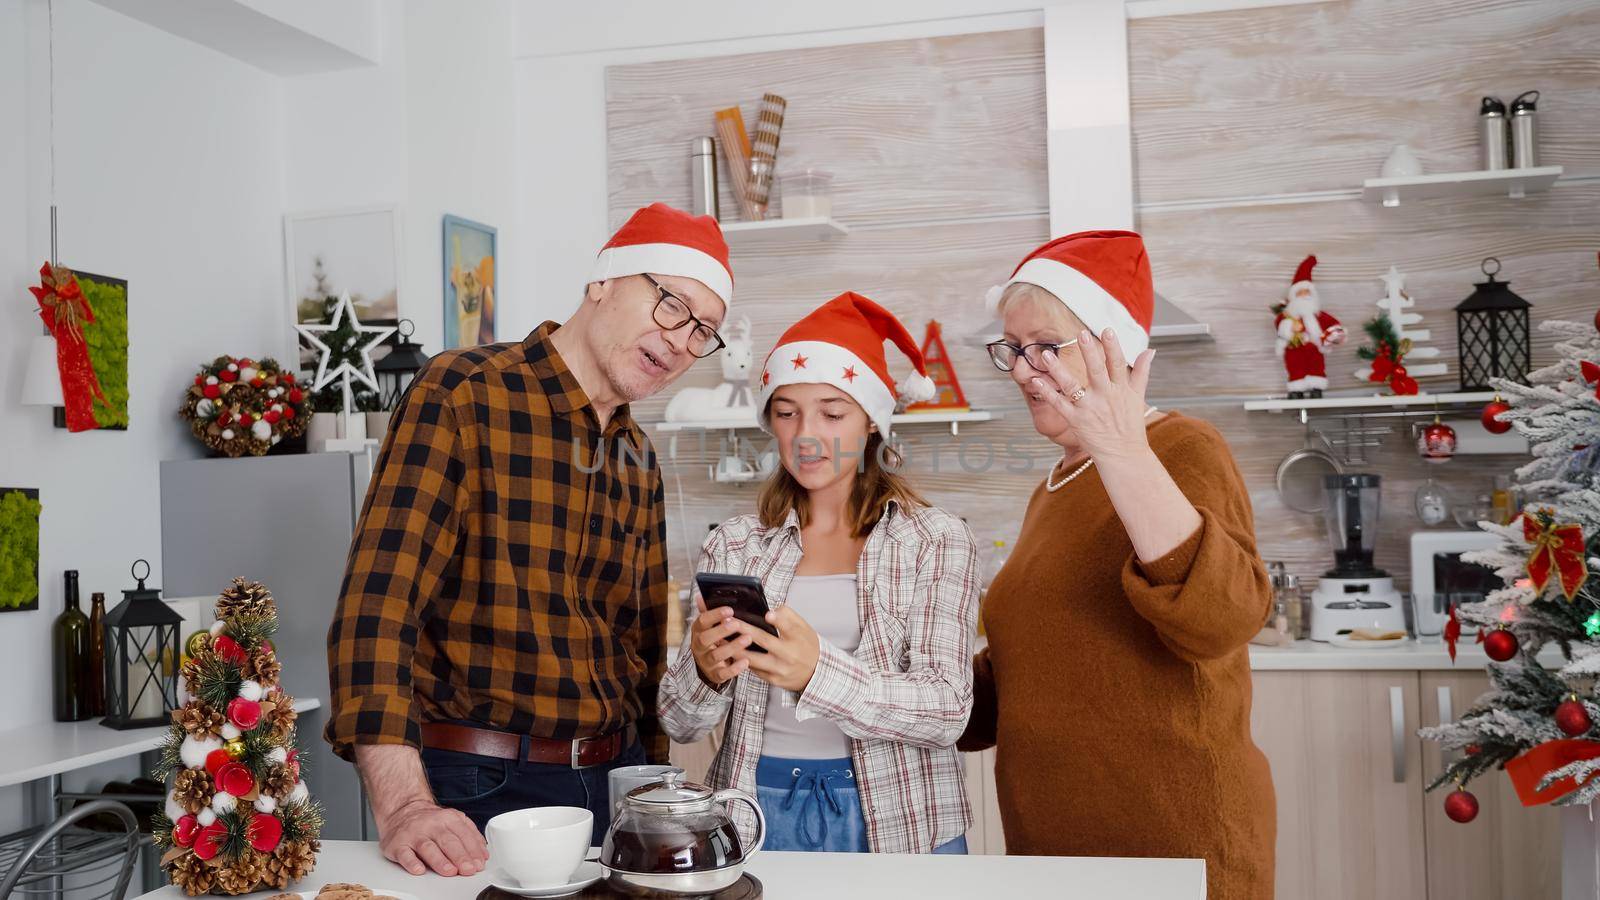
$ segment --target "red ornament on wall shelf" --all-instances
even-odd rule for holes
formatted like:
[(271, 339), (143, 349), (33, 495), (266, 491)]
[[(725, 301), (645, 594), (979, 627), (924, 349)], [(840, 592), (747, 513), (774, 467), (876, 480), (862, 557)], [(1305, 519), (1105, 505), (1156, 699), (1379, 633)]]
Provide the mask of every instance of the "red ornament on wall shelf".
[(1435, 420), (1422, 429), (1418, 437), (1417, 448), (1420, 456), (1426, 462), (1436, 464), (1446, 462), (1454, 457), (1457, 447), (1457, 435), (1454, 429), (1440, 420), (1436, 414)]

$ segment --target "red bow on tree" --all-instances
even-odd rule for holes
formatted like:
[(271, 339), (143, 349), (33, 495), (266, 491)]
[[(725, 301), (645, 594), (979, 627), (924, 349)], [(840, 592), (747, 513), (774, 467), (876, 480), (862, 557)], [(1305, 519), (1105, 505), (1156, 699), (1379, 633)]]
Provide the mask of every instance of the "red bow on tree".
[(1535, 589), (1542, 593), (1549, 582), (1552, 572), (1558, 577), (1563, 595), (1570, 603), (1587, 580), (1586, 546), (1581, 527), (1575, 524), (1555, 524), (1550, 509), (1543, 509), (1534, 516), (1522, 515), (1524, 536), (1533, 546), (1527, 565), (1527, 571)]
[(1394, 358), (1392, 350), (1388, 342), (1380, 342), (1371, 366), (1371, 374), (1368, 380), (1375, 383), (1386, 383), (1394, 371), (1397, 362)]

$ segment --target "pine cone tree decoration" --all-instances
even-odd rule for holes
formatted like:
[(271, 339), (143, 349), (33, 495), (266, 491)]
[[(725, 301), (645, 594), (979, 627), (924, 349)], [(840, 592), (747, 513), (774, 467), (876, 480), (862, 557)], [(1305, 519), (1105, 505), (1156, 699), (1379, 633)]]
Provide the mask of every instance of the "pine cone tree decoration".
[(198, 740), (202, 740), (219, 735), (226, 720), (222, 714), (210, 706), (195, 701), (185, 705), (174, 713), (175, 720), (188, 734)]
[(265, 687), (269, 687), (278, 683), (281, 672), (281, 663), (273, 652), (265, 648), (261, 648), (247, 660), (244, 670), (245, 677), (255, 681)]
[[(280, 866), (287, 880), (285, 883), (297, 881), (309, 874), (314, 868), (316, 857), (320, 851), (320, 840), (313, 839), (308, 841), (283, 842), (272, 855), (274, 863)], [(284, 885), (273, 885), (280, 888)]]
[(264, 855), (254, 851), (248, 850), (230, 864), (219, 865), (216, 880), (216, 890), (221, 894), (232, 895), (248, 893), (254, 890), (262, 881), (266, 871), (266, 859)]
[(233, 584), (221, 594), (215, 606), (216, 618), (226, 621), (240, 615), (263, 616), (275, 612), (275, 603), (269, 590), (261, 582), (246, 581), (242, 576), (234, 579)]
[(294, 709), (290, 699), (280, 694), (280, 700), (274, 707), (266, 724), (269, 729), (274, 740), (280, 743), (287, 743), (293, 730), (298, 714)]
[(174, 800), (189, 813), (196, 814), (210, 805), (214, 796), (214, 788), (211, 776), (202, 769), (184, 769), (177, 774), (174, 783)]
[(261, 781), (260, 788), (262, 792), (280, 802), (285, 802), (296, 781), (295, 776), (285, 764), (273, 764)]
[(168, 875), (172, 884), (191, 897), (203, 895), (210, 892), (215, 883), (216, 870), (191, 853), (187, 853), (168, 864)]

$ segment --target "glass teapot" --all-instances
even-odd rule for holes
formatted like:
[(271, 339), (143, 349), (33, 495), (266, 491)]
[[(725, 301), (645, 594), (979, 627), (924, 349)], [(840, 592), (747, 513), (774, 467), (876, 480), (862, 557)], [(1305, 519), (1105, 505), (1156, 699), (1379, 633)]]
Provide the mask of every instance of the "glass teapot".
[[(629, 887), (680, 893), (710, 893), (734, 884), (742, 876), (744, 864), (762, 847), (766, 829), (764, 816), (756, 800), (747, 793), (733, 789), (715, 791), (703, 785), (686, 782), (681, 772), (668, 772), (660, 782), (637, 787), (626, 795), (605, 837), (600, 859), (611, 881)], [(757, 832), (754, 846), (745, 850), (726, 804), (730, 801), (746, 803), (757, 816)]]

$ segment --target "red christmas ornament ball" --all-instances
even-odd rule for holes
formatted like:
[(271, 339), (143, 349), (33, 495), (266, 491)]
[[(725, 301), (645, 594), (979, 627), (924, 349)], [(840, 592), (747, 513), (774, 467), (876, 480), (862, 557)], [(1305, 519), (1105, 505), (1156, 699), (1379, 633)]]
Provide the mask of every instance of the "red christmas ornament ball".
[(213, 384), (206, 384), (202, 390), (203, 396), (209, 399), (216, 399), (220, 397), (221, 393), (220, 386)]
[(304, 398), (303, 392), (298, 388), (292, 388), (288, 393), (287, 398), (290, 403), (298, 404), (301, 403)]
[(218, 790), (239, 797), (249, 794), (255, 787), (254, 779), (247, 767), (236, 761), (232, 761), (220, 768), (216, 775), (216, 783)]
[(218, 374), (218, 378), (224, 382), (231, 383), (237, 381), (238, 374), (236, 369), (230, 368), (224, 370)]
[(1479, 811), (1479, 802), (1473, 794), (1463, 789), (1459, 788), (1446, 797), (1444, 803), (1445, 812), (1449, 818), (1458, 823), (1469, 823), (1475, 819)]
[(219, 853), (227, 835), (226, 828), (222, 822), (216, 821), (210, 825), (202, 827), (196, 834), (193, 849), (196, 856), (202, 860), (209, 860), (213, 858)]
[(246, 831), (247, 839), (254, 849), (263, 853), (270, 853), (277, 848), (282, 839), (283, 829), (281, 820), (270, 814), (258, 813), (252, 817)]
[(1583, 703), (1575, 699), (1569, 699), (1558, 706), (1555, 711), (1555, 721), (1564, 734), (1570, 737), (1578, 737), (1587, 733), (1592, 727), (1593, 723)]
[(270, 410), (262, 415), (263, 420), (271, 424), (277, 424), (281, 417), (280, 413)]
[(193, 846), (199, 830), (198, 820), (192, 815), (183, 815), (173, 825), (173, 839), (175, 844), (180, 847), (187, 848)]
[(1480, 416), (1480, 420), (1484, 428), (1492, 434), (1503, 434), (1512, 429), (1511, 423), (1496, 420), (1496, 416), (1510, 409), (1510, 405), (1501, 399), (1497, 398), (1485, 405)]
[(1454, 428), (1437, 420), (1425, 427), (1418, 438), (1418, 453), (1424, 461), (1437, 464), (1450, 460), (1455, 454), (1457, 446), (1457, 435)]
[(280, 374), (280, 379), (286, 383), (291, 384), (295, 383), (295, 377), (293, 373), (285, 371)]
[(282, 414), (285, 419), (292, 419), (296, 417), (296, 413), (294, 407), (286, 407)]
[(210, 752), (205, 759), (205, 767), (208, 773), (215, 779), (220, 769), (232, 761), (226, 750), (220, 748)]
[[(236, 664), (241, 665), (247, 661), (247, 655), (241, 646), (233, 639), (226, 635), (219, 635), (214, 640), (212, 645), (213, 651), (226, 661)], [(244, 418), (241, 414), (240, 420), (243, 425)]]
[(242, 731), (248, 731), (254, 729), (259, 723), (261, 716), (261, 708), (260, 703), (236, 696), (228, 705), (227, 712), (229, 720)]
[(1499, 662), (1506, 662), (1515, 656), (1518, 650), (1518, 640), (1512, 632), (1504, 628), (1500, 628), (1487, 634), (1484, 639), (1485, 653), (1493, 660)]

